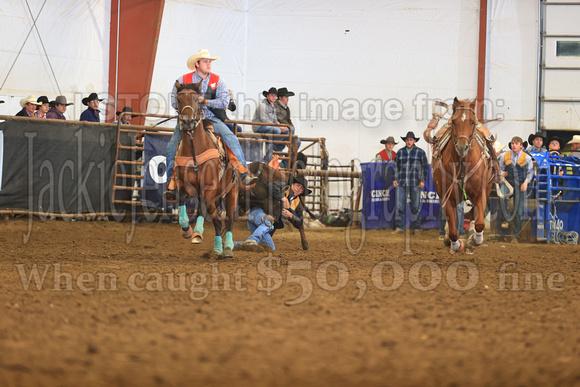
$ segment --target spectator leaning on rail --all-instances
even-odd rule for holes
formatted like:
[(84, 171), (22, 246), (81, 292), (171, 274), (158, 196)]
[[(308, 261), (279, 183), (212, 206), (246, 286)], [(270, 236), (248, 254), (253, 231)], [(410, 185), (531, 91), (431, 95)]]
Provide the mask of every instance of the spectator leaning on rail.
[(41, 103), (41, 105), (38, 105), (36, 110), (35, 115), (38, 118), (47, 118), (47, 112), (49, 111), (50, 107), (48, 99), (46, 96), (40, 96), (37, 100), (37, 102)]
[(42, 104), (42, 103), (37, 101), (37, 97), (32, 95), (29, 95), (29, 96), (25, 98), (20, 100), (20, 104), (22, 108), (22, 110), (18, 112), (15, 116), (26, 117), (35, 117), (36, 108)]
[(93, 92), (87, 97), (82, 99), (82, 104), (89, 107), (86, 110), (82, 112), (79, 121), (100, 122), (100, 110), (98, 110), (99, 102), (103, 101), (103, 99), (99, 99), (97, 94)]
[(413, 232), (421, 232), (420, 194), (427, 178), (428, 168), (428, 163), (425, 152), (414, 144), (420, 139), (416, 138), (413, 132), (408, 132), (406, 136), (400, 138), (405, 141), (406, 146), (398, 151), (393, 166), (393, 171), (394, 175), (393, 186), (397, 188), (397, 205), (396, 228), (392, 233), (399, 233), (404, 231), (406, 220), (406, 209), (407, 195), (409, 195), (411, 200), (412, 226)]
[(393, 150), (394, 146), (397, 144), (393, 136), (389, 136), (388, 138), (380, 141), (380, 143), (385, 145), (385, 149), (381, 150), (375, 157), (375, 161), (379, 162), (384, 161), (391, 162), (395, 160), (397, 154)]
[[(237, 160), (229, 160), (237, 166), (242, 178), (242, 185), (252, 185), (257, 179), (248, 173), (246, 161), (237, 137), (232, 132), (223, 122), (226, 118), (225, 109), (229, 106), (230, 98), (229, 92), (225, 81), (211, 71), (213, 61), (219, 59), (219, 55), (212, 57), (207, 49), (200, 49), (197, 53), (191, 56), (187, 62), (188, 69), (195, 70), (182, 76), (176, 81), (182, 84), (191, 84), (201, 82), (200, 88), (202, 109), (206, 120), (212, 124), (214, 132), (221, 134), (224, 141), (234, 154)], [(164, 195), (167, 200), (175, 200), (174, 184), (171, 178), (178, 144), (181, 140), (181, 132), (178, 123), (166, 149), (166, 156), (168, 189)], [(171, 97), (171, 104), (174, 109), (178, 110), (177, 89), (174, 82)]]
[(57, 96), (55, 100), (50, 102), (50, 106), (51, 106), (50, 110), (46, 113), (46, 118), (53, 119), (57, 119), (66, 120), (64, 113), (66, 112), (67, 106), (74, 104), (72, 102), (68, 104), (66, 97), (61, 95), (62, 96)]
[[(277, 99), (274, 104), (275, 106), (277, 118), (279, 123), (288, 125), (288, 127), (293, 135), (295, 134), (295, 126), (292, 122), (290, 109), (288, 105), (289, 97), (296, 95), (294, 92), (290, 91), (285, 87), (277, 89)], [(301, 144), (300, 138), (297, 142), (298, 149), (300, 148)], [(281, 163), (285, 164), (284, 161)]]
[[(263, 91), (262, 93), (265, 98), (257, 107), (252, 121), (268, 124), (275, 123), (273, 124), (278, 124), (277, 112), (276, 110), (275, 103), (278, 97), (276, 88), (272, 87), (267, 91)], [(268, 126), (270, 125), (256, 126), (256, 125), (252, 128), (254, 132), (261, 133), (278, 134), (288, 134), (288, 127)], [(281, 151), (285, 148), (284, 144), (277, 143), (272, 145), (272, 148), (276, 151)], [(282, 141), (286, 139), (283, 138), (275, 138), (273, 139)]]
[[(522, 139), (516, 136), (512, 138), (511, 142), (509, 143), (510, 151), (506, 151), (500, 159), (500, 168), (503, 175), (513, 188), (514, 192), (514, 210), (515, 214), (514, 218), (512, 243), (518, 243), (522, 225), (521, 225), (526, 196), (527, 187), (533, 176), (533, 165), (531, 156), (524, 152), (524, 144)], [(507, 193), (507, 188), (503, 184), (501, 188), (503, 194)], [(504, 221), (501, 228), (510, 228)], [(506, 202), (506, 208), (508, 207)]]

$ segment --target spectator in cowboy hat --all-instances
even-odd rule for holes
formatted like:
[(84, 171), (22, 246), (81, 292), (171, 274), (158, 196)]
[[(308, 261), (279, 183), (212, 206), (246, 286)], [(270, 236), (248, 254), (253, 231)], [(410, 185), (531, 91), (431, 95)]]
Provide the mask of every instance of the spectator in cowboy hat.
[(55, 100), (50, 102), (51, 107), (47, 114), (46, 118), (55, 119), (66, 120), (65, 114), (67, 107), (74, 104), (72, 102), (68, 103), (66, 97), (67, 96), (60, 95), (55, 98)]
[[(293, 135), (295, 134), (295, 126), (292, 122), (290, 109), (288, 105), (289, 97), (296, 95), (294, 92), (290, 91), (285, 87), (277, 89), (277, 99), (274, 104), (275, 105), (277, 118), (279, 123), (288, 125), (288, 127)], [(300, 148), (301, 144), (301, 140), (297, 138), (297, 147)], [(287, 162), (284, 160), (281, 163), (283, 167)]]
[(552, 153), (554, 152), (558, 154), (561, 154), (561, 150), (563, 142), (562, 141), (557, 135), (552, 135), (548, 140), (548, 152)]
[(542, 133), (538, 132), (537, 133), (529, 135), (528, 140), (528, 142), (530, 145), (526, 150), (527, 153), (538, 153), (545, 152), (547, 151), (545, 143), (546, 141), (545, 137), (542, 136)]
[(420, 194), (427, 179), (428, 167), (428, 163), (425, 152), (415, 145), (419, 138), (415, 137), (414, 133), (410, 131), (401, 139), (405, 141), (406, 146), (397, 152), (393, 166), (393, 176), (394, 174), (393, 186), (397, 188), (397, 205), (396, 228), (395, 233), (399, 233), (404, 231), (406, 222), (406, 210), (407, 196), (410, 196), (411, 202), (412, 223), (411, 225), (413, 232), (421, 232)]
[(567, 144), (571, 145), (571, 153), (570, 151), (569, 155), (572, 156), (580, 157), (580, 151), (577, 149), (580, 149), (580, 135), (574, 135), (571, 141), (570, 140)]
[[(131, 124), (132, 115), (130, 114), (124, 114), (121, 118), (121, 124)], [(128, 112), (131, 113), (133, 112), (131, 107), (129, 106), (125, 106), (121, 111), (117, 111), (116, 114), (118, 118), (122, 113)], [(113, 122), (116, 123), (117, 123), (117, 121)]]
[[(278, 124), (277, 112), (276, 110), (275, 103), (278, 98), (278, 92), (275, 87), (271, 87), (268, 91), (264, 90), (261, 94), (265, 97), (256, 109), (252, 121), (267, 124)], [(288, 134), (289, 127), (282, 127), (266, 125), (254, 125), (252, 128), (254, 132), (258, 133), (279, 134)], [(268, 146), (275, 151), (284, 151), (285, 145), (280, 143), (274, 144), (269, 143)], [(282, 141), (286, 138), (274, 138), (274, 140)]]
[(22, 110), (18, 112), (15, 116), (26, 117), (35, 117), (36, 107), (43, 104), (37, 101), (37, 97), (33, 95), (30, 95), (20, 100), (20, 104), (22, 108)]
[(47, 118), (47, 113), (50, 109), (50, 105), (47, 97), (45, 96), (41, 96), (36, 100), (42, 104), (37, 106), (37, 111), (36, 109), (35, 116), (38, 118)]
[(396, 156), (396, 154), (393, 150), (394, 146), (397, 144), (393, 136), (389, 136), (389, 137), (383, 140), (380, 140), (380, 143), (385, 145), (385, 149), (381, 150), (376, 156), (375, 161), (379, 162), (382, 161), (394, 161)]
[(99, 99), (97, 93), (92, 92), (89, 96), (82, 99), (82, 104), (89, 107), (86, 110), (82, 112), (79, 121), (100, 122), (100, 110), (98, 110), (99, 102), (103, 101), (103, 99)]

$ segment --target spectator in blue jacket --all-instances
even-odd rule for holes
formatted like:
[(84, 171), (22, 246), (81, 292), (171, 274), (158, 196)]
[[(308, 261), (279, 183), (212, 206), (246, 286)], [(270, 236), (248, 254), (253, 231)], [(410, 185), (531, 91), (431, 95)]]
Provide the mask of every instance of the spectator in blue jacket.
[(411, 206), (412, 222), (411, 227), (414, 232), (421, 232), (420, 194), (426, 182), (428, 170), (428, 162), (426, 157), (426, 153), (415, 145), (419, 138), (415, 137), (414, 132), (408, 132), (406, 136), (400, 138), (405, 142), (406, 146), (397, 152), (393, 166), (394, 177), (393, 186), (397, 188), (397, 205), (396, 228), (393, 233), (403, 232), (405, 228), (405, 220), (407, 196), (410, 196), (411, 202)]
[(100, 110), (98, 110), (99, 102), (103, 101), (103, 99), (99, 99), (97, 94), (93, 92), (87, 97), (82, 99), (82, 104), (89, 107), (86, 110), (82, 112), (79, 121), (100, 122)]

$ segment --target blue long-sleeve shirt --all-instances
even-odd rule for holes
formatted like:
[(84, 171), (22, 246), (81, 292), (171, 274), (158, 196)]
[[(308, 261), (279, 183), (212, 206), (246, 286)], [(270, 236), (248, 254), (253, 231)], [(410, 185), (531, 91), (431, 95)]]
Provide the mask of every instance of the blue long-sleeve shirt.
[(426, 182), (428, 170), (428, 163), (425, 152), (416, 146), (414, 146), (409, 152), (407, 147), (402, 148), (397, 152), (393, 166), (395, 179), (399, 186), (417, 186), (422, 182)]

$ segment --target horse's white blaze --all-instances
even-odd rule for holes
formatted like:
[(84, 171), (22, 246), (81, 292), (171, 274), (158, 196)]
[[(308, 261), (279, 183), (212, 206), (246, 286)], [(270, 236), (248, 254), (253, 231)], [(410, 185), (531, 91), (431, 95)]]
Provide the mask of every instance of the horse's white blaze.
[(466, 115), (467, 114), (463, 113), (461, 119), (463, 121), (467, 120), (466, 119)]

